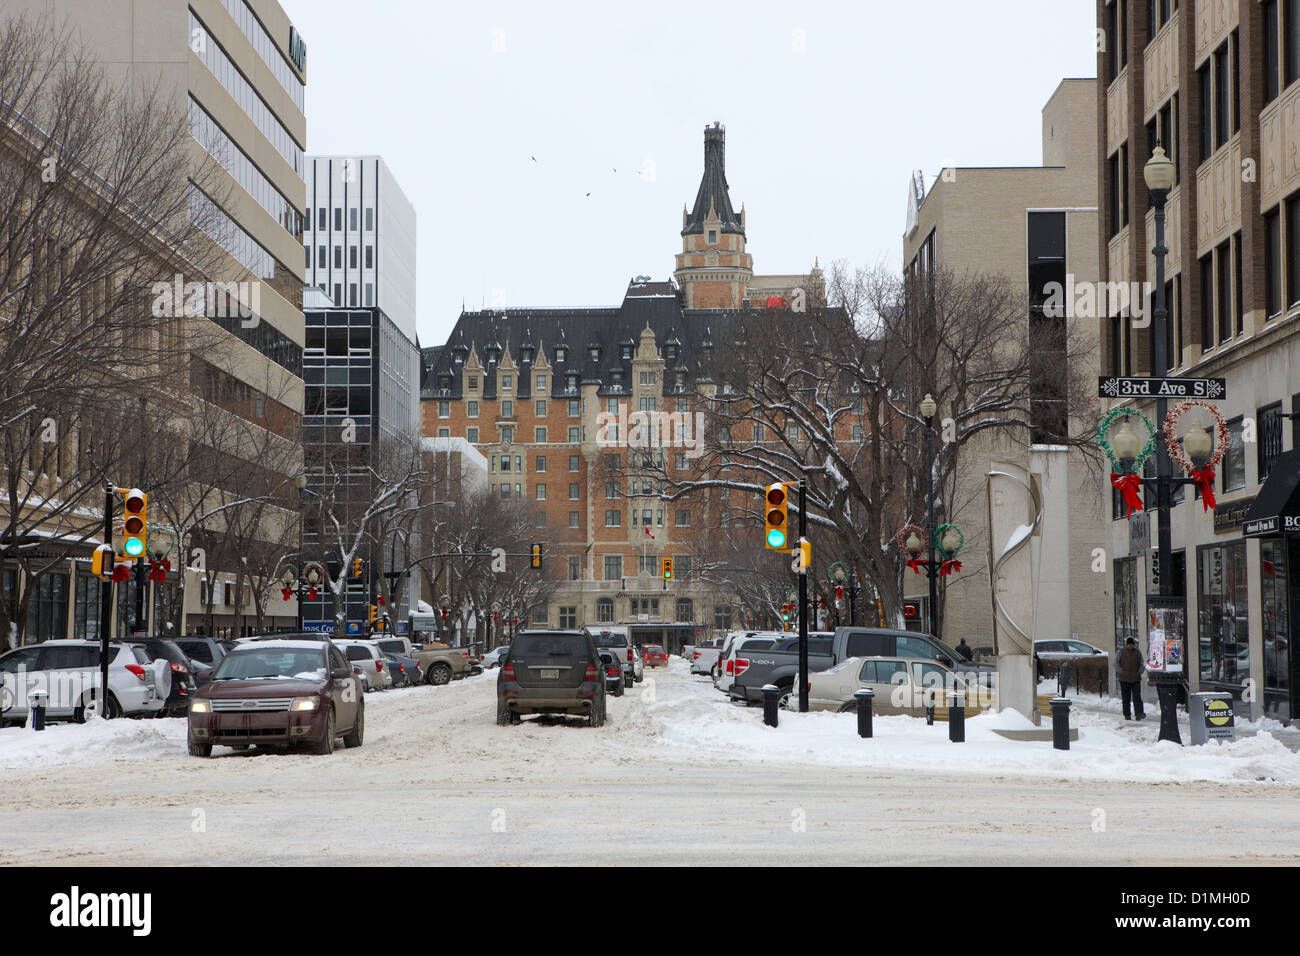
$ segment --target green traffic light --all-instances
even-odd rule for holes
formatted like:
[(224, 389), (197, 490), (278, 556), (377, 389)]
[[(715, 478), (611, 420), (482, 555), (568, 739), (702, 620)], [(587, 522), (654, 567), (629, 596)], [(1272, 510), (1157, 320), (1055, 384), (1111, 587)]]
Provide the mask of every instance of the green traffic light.
[(138, 538), (128, 538), (124, 544), (124, 550), (127, 555), (133, 557), (138, 557), (144, 552), (144, 544), (142, 540)]
[(784, 546), (786, 542), (786, 536), (783, 531), (774, 528), (768, 531), (767, 540), (769, 547), (775, 548), (779, 548)]

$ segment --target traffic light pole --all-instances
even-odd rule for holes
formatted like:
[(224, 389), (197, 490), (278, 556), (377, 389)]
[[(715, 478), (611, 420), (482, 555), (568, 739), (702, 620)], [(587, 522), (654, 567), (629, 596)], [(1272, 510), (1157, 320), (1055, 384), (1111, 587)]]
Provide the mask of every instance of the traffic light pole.
[[(107, 717), (110, 712), (107, 704), (110, 625), (112, 610), (113, 583), (110, 577), (101, 579), (100, 640), (100, 698), (98, 714)], [(112, 546), (112, 528), (114, 488), (110, 486), (105, 488), (104, 535), (104, 544)]]
[[(808, 570), (805, 566), (799, 575), (798, 593), (799, 611), (799, 672), (798, 677), (799, 713), (805, 713), (809, 711), (808, 688), (808, 625), (807, 588)], [(805, 479), (800, 479), (799, 484), (800, 501), (799, 506), (799, 538), (801, 543), (807, 536), (807, 491)]]

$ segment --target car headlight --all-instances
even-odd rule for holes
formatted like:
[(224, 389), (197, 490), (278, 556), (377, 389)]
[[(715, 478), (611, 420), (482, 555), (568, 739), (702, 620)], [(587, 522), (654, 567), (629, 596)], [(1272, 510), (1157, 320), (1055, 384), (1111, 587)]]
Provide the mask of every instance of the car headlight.
[(310, 711), (316, 709), (317, 703), (315, 697), (305, 697), (294, 700), (290, 709), (293, 711)]
[(211, 709), (210, 703), (206, 700), (200, 699), (196, 699), (191, 702), (190, 713), (209, 713)]

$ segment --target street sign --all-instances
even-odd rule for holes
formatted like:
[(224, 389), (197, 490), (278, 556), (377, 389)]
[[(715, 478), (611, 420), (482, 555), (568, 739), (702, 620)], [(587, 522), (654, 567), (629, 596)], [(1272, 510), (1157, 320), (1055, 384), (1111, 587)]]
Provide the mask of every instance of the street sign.
[(1149, 525), (1149, 518), (1146, 512), (1136, 511), (1128, 519), (1129, 541), (1129, 556), (1139, 556), (1147, 554), (1150, 540)]
[(1099, 380), (1099, 398), (1147, 397), (1152, 398), (1185, 398), (1221, 399), (1226, 397), (1226, 378), (1172, 378), (1101, 376)]

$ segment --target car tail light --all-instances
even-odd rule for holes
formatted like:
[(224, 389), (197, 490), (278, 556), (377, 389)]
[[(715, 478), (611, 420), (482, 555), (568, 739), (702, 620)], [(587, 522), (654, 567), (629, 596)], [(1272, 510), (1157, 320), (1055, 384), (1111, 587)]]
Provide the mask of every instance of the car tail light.
[(607, 672), (607, 676), (616, 677), (620, 675), (620, 669), (616, 667), (610, 667)]
[(146, 679), (146, 672), (144, 668), (138, 665), (126, 665), (126, 669), (132, 673), (143, 683)]
[(382, 672), (383, 668), (383, 662), (379, 660), (375, 660), (376, 670), (377, 673)]
[(700, 659), (701, 653), (698, 649), (693, 652), (693, 659), (696, 660)]
[(741, 659), (737, 658), (734, 663), (734, 675), (739, 676), (749, 667), (749, 663), (748, 659)]
[(169, 664), (172, 671), (178, 673), (188, 673), (187, 665), (179, 663), (173, 662)]
[(515, 675), (513, 665), (507, 663), (502, 670), (502, 676), (504, 680), (511, 681), (515, 680)]
[(725, 673), (729, 675), (733, 674), (733, 663), (730, 659), (726, 662)]
[(597, 668), (590, 663), (586, 668), (584, 675), (584, 681), (594, 681), (598, 679), (598, 675)]

